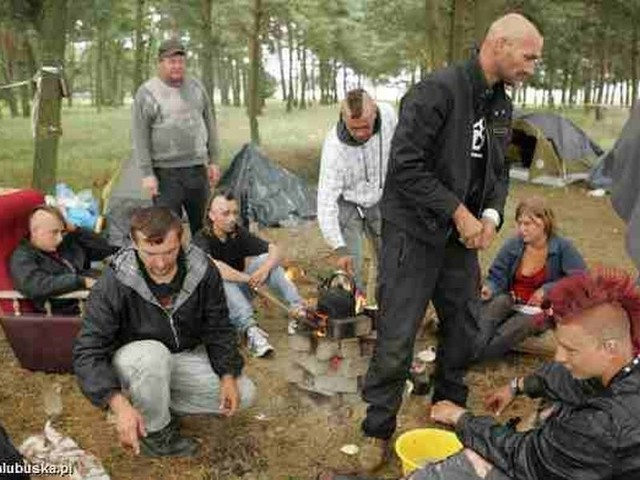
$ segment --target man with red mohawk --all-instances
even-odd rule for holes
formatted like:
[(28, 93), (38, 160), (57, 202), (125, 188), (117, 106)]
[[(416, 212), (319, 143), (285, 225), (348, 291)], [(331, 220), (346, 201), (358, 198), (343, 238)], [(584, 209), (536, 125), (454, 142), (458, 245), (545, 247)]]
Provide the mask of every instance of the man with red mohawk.
[(524, 378), (517, 378), (487, 398), (487, 408), (499, 415), (519, 393), (551, 401), (553, 406), (542, 424), (527, 432), (516, 432), (513, 428), (501, 425), (492, 417), (475, 415), (448, 401), (439, 402), (432, 407), (432, 420), (452, 426), (466, 449), (444, 461), (416, 471), (408, 478), (416, 480), (440, 479), (445, 478), (453, 480), (489, 479), (493, 480), (528, 479), (632, 480), (640, 477), (640, 294), (631, 277), (617, 271), (603, 271), (568, 277), (559, 281), (549, 294), (546, 316), (555, 329), (557, 348), (554, 362), (542, 366), (534, 373)]

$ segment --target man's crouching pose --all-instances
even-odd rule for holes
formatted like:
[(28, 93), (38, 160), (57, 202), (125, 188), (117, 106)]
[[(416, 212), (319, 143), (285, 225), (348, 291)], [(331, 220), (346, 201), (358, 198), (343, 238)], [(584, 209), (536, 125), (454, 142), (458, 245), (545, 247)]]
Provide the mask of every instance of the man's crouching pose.
[(211, 413), (232, 415), (237, 409), (251, 404), (255, 390), (253, 383), (241, 374), (243, 361), (238, 351), (235, 330), (230, 323), (220, 274), (198, 247), (181, 248), (182, 226), (179, 218), (166, 207), (151, 207), (135, 211), (131, 220), (131, 234), (133, 246), (120, 251), (94, 287), (88, 301), (86, 315), (74, 348), (74, 369), (83, 392), (96, 406), (109, 407), (116, 415), (119, 438), (123, 445), (149, 456), (188, 456), (196, 454), (198, 443), (193, 439), (182, 437), (173, 414), (196, 414)]

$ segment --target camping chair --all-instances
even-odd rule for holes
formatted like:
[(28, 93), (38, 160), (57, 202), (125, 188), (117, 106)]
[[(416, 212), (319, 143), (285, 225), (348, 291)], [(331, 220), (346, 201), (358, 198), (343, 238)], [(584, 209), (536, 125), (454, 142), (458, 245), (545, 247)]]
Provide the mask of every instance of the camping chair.
[[(27, 219), (33, 208), (44, 203), (44, 196), (40, 192), (33, 190), (19, 190), (0, 195), (0, 277), (0, 322), (11, 347), (21, 366), (30, 370), (61, 373), (72, 371), (72, 350), (73, 342), (81, 325), (81, 316), (52, 315), (49, 303), (45, 314), (35, 312), (33, 304), (12, 288), (13, 284), (9, 271), (9, 257), (27, 231)], [(73, 298), (79, 300), (81, 312), (88, 292), (80, 291), (64, 295), (56, 298)]]

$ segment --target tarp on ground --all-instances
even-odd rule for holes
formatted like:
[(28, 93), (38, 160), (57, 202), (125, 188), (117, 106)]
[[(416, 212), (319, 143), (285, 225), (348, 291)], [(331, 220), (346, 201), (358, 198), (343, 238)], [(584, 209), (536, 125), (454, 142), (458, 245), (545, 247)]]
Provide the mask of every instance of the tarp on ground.
[(105, 234), (108, 241), (114, 245), (121, 246), (127, 243), (130, 225), (129, 220), (132, 212), (135, 208), (151, 206), (153, 201), (143, 193), (141, 187), (142, 173), (134, 161), (126, 158), (121, 164), (117, 172), (103, 191), (104, 213), (106, 224)]
[(511, 176), (521, 180), (550, 185), (561, 186), (579, 180), (587, 180), (591, 171), (597, 160), (603, 153), (602, 148), (589, 138), (587, 134), (570, 120), (560, 115), (550, 112), (535, 112), (531, 113), (515, 112), (512, 124), (512, 138), (506, 155), (512, 165)]
[(251, 144), (246, 144), (235, 156), (220, 181), (220, 187), (232, 190), (235, 196), (241, 203), (242, 215), (245, 220), (258, 222), (262, 226), (289, 226), (303, 220), (313, 219), (316, 215), (316, 192), (314, 188), (309, 187), (305, 181), (288, 170), (272, 161)]

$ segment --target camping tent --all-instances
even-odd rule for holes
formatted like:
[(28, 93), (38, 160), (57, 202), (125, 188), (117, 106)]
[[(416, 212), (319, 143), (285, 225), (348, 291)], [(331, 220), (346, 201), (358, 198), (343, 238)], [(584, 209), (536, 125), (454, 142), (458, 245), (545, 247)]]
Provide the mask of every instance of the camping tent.
[(257, 222), (263, 226), (288, 225), (303, 219), (310, 219), (316, 216), (316, 194), (314, 190), (308, 187), (303, 180), (284, 168), (279, 166), (270, 160), (251, 144), (246, 144), (235, 156), (220, 182), (221, 187), (231, 189), (236, 197), (240, 202), (244, 219)]
[(512, 138), (506, 155), (512, 165), (511, 177), (538, 183), (561, 186), (577, 180), (586, 180), (597, 158), (604, 153), (602, 149), (571, 121), (559, 115), (549, 112), (523, 113), (517, 112), (512, 123)]
[(142, 173), (133, 160), (127, 159), (122, 162), (118, 170), (103, 191), (104, 213), (106, 224), (105, 236), (111, 244), (121, 246), (127, 243), (130, 228), (129, 219), (133, 210), (138, 207), (150, 206), (152, 203), (151, 199), (144, 195), (141, 189)]

